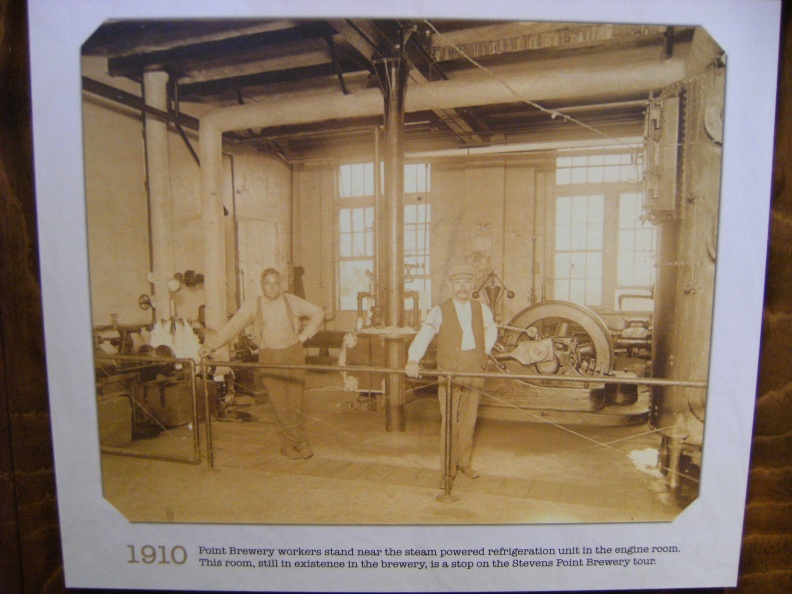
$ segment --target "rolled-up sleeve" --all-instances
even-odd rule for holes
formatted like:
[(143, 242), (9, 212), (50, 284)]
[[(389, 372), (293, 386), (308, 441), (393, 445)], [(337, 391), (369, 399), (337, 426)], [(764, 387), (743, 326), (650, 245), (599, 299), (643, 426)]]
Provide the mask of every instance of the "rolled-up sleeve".
[(490, 353), (497, 339), (498, 333), (498, 328), (493, 316), (491, 309), (486, 304), (482, 304), (482, 313), (484, 329), (485, 345), (485, 351), (488, 355)]
[(206, 343), (211, 349), (216, 350), (228, 343), (242, 331), (246, 327), (255, 321), (257, 306), (257, 302), (255, 299), (246, 301), (228, 322), (219, 330), (214, 335), (207, 338)]

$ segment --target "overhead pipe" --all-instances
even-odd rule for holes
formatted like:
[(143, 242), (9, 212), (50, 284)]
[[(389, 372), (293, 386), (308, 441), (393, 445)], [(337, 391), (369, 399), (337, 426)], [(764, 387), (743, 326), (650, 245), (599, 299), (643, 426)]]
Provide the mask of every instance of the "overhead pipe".
[[(210, 328), (220, 328), (226, 320), (225, 271), (225, 249), (223, 225), (221, 159), (223, 132), (248, 128), (310, 123), (326, 120), (381, 115), (383, 111), (383, 98), (380, 89), (365, 89), (348, 96), (341, 94), (313, 96), (287, 95), (264, 99), (258, 103), (217, 109), (201, 117), (199, 134), (201, 170), (205, 261), (206, 321)], [(705, 39), (697, 45), (695, 56), (689, 63), (680, 57), (649, 63), (588, 68), (576, 67), (547, 69), (535, 68), (520, 75), (478, 80), (445, 80), (411, 86), (407, 91), (405, 99), (405, 112), (458, 108), (486, 104), (509, 103), (522, 98), (537, 102), (574, 97), (581, 98), (615, 92), (647, 92), (668, 86), (690, 75), (697, 68), (705, 67), (721, 54), (720, 47), (710, 45), (707, 55)]]

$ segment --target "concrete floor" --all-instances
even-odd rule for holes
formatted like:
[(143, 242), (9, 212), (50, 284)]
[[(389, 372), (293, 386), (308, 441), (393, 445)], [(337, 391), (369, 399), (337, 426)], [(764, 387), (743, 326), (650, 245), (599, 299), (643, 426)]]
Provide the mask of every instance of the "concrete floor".
[[(671, 521), (682, 509), (680, 502), (666, 487), (664, 478), (650, 468), (639, 468), (646, 459), (651, 464), (660, 439), (645, 424), (623, 427), (559, 427), (550, 424), (478, 419), (474, 450), (474, 465), (482, 476), (474, 481), (459, 474), (453, 485), (456, 502), (440, 502), (435, 497), (441, 493), (440, 415), (436, 397), (428, 389), (409, 394), (405, 433), (386, 432), (383, 407), (373, 411), (357, 408), (356, 394), (342, 391), (339, 374), (310, 374), (306, 394), (309, 433), (315, 454), (311, 459), (291, 461), (281, 456), (270, 405), (239, 397), (240, 404), (229, 409), (232, 418), (213, 421), (214, 468), (107, 454), (102, 455), (104, 494), (130, 521), (159, 522), (285, 524), (499, 524), (645, 522)], [(189, 455), (192, 445), (191, 429), (187, 426), (165, 431), (155, 438), (134, 441), (128, 451)]]

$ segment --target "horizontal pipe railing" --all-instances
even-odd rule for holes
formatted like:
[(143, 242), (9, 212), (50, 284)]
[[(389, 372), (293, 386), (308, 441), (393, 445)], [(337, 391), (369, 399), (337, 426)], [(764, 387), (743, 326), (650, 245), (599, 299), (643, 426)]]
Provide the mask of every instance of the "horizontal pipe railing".
[[(206, 371), (202, 373), (204, 388), (206, 451), (207, 466), (211, 469), (214, 463), (208, 383), (210, 369), (220, 367), (237, 368), (343, 372), (398, 374), (407, 375), (405, 369), (378, 366), (322, 365), (309, 364), (299, 365), (277, 365), (238, 361), (216, 361), (204, 358), (198, 364), (192, 359), (160, 357), (153, 357), (141, 355), (117, 355), (98, 353), (94, 356), (99, 360), (106, 360), (150, 363), (154, 365), (166, 363), (179, 363), (188, 365), (192, 376), (195, 452), (200, 456), (200, 450), (198, 438), (197, 405), (195, 378), (197, 370)], [(418, 377), (438, 378), (445, 381), (450, 395), (450, 385), (454, 378), (485, 378), (516, 380), (546, 384), (561, 383), (638, 385), (651, 386), (672, 386), (705, 389), (708, 385), (707, 381), (677, 380), (658, 378), (620, 377), (604, 376), (551, 376), (536, 374), (521, 374), (482, 372), (464, 372), (434, 369), (421, 369)], [(444, 443), (444, 497), (450, 500), (451, 486), (448, 467), (449, 445)], [(104, 448), (106, 452), (155, 459), (169, 459), (157, 454), (145, 454), (141, 455), (112, 448)], [(449, 426), (445, 435), (450, 435), (451, 431)], [(182, 457), (174, 461), (186, 461)], [(447, 415), (449, 424), (452, 415)]]
[[(143, 355), (119, 355), (104, 353), (95, 353), (95, 360), (121, 361), (149, 363), (153, 365), (160, 365), (164, 363), (180, 363), (183, 367), (183, 372), (188, 373), (191, 387), (192, 423), (192, 433), (193, 437), (192, 456), (188, 458), (181, 456), (171, 456), (167, 454), (158, 454), (146, 452), (137, 452), (117, 447), (101, 446), (99, 451), (109, 454), (155, 460), (195, 464), (201, 464), (198, 410), (198, 397), (196, 384), (197, 368), (196, 362), (192, 359), (186, 358), (173, 358), (159, 357), (155, 358)], [(205, 404), (207, 447), (208, 452), (211, 448), (211, 435), (209, 417), (208, 397), (205, 397)], [(133, 367), (118, 368), (125, 373), (145, 370), (148, 366), (137, 366)], [(134, 408), (138, 403), (130, 402), (134, 413)], [(205, 386), (205, 394), (208, 394)]]
[[(709, 384), (705, 381), (685, 380), (675, 380), (656, 378), (640, 378), (601, 376), (552, 376), (536, 374), (523, 374), (475, 372), (463, 372), (443, 370), (421, 369), (419, 377), (476, 377), (559, 383), (565, 383), (570, 382), (588, 384), (594, 383), (609, 384), (621, 384), (655, 386), (672, 386), (698, 388), (707, 388)], [(315, 365), (311, 364), (301, 365), (272, 365), (256, 363), (217, 361), (203, 359), (201, 366), (216, 367), (264, 368), (291, 370), (320, 371), (337, 371), (379, 373), (406, 374), (406, 370), (379, 366), (351, 366)]]

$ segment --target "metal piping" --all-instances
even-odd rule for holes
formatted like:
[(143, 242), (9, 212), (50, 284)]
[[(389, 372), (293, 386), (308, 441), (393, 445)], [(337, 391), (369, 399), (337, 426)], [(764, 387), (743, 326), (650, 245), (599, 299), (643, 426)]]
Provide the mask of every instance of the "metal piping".
[[(405, 111), (404, 106), (409, 68), (404, 59), (399, 57), (385, 60), (381, 65), (381, 77), (385, 83), (385, 180), (384, 231), (387, 254), (383, 254), (386, 275), (382, 280), (383, 287), (385, 326), (401, 328), (404, 324), (404, 118)], [(386, 378), (386, 431), (405, 431), (405, 383), (402, 375), (389, 374)], [(391, 367), (402, 367), (406, 361), (406, 345), (402, 337), (385, 337), (386, 363)]]
[[(200, 119), (200, 148), (205, 266), (206, 320), (209, 328), (219, 328), (225, 323), (227, 306), (225, 292), (225, 250), (221, 193), (222, 180), (220, 163), (223, 132), (254, 127), (295, 124), (382, 114), (382, 92), (378, 89), (366, 89), (349, 96), (338, 94), (314, 97), (283, 96), (266, 99), (258, 103), (217, 109)], [(412, 86), (406, 93), (405, 108), (407, 112), (513, 102), (521, 97), (536, 101), (601, 95), (610, 92), (643, 92), (668, 86), (688, 76), (694, 69), (711, 62), (703, 51), (697, 51), (690, 64), (679, 58), (646, 64), (610, 66), (602, 68), (557, 68), (551, 71), (537, 67), (520, 76), (497, 79), (440, 81)]]
[[(172, 204), (170, 186), (170, 174), (168, 132), (167, 123), (147, 113), (145, 117), (145, 136), (149, 190), (152, 262), (153, 304), (159, 318), (165, 318), (169, 309), (169, 294), (167, 283), (175, 272), (172, 233)], [(162, 111), (168, 111), (168, 73), (160, 71), (144, 73), (145, 104)]]

